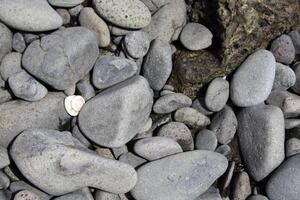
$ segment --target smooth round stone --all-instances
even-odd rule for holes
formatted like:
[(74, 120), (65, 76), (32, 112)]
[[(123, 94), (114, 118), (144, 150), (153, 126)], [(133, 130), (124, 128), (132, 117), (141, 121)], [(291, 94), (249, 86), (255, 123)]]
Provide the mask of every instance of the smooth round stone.
[(48, 84), (58, 90), (64, 90), (73, 86), (87, 74), (91, 70), (94, 65), (99, 53), (97, 42), (97, 39), (94, 33), (88, 29), (83, 27), (71, 27), (52, 33), (41, 38), (41, 40), (35, 40), (28, 46), (23, 55), (22, 60), (23, 67), (32, 75)]
[(284, 64), (288, 64), (292, 63), (295, 57), (295, 50), (292, 39), (288, 35), (284, 34), (274, 40), (271, 44), (270, 51), (273, 53), (276, 60), (276, 61)]
[(271, 52), (264, 50), (259, 50), (249, 56), (237, 70), (234, 74), (231, 81), (230, 90), (230, 95), (231, 99), (235, 105), (242, 107), (254, 106), (260, 104), (266, 100), (270, 93), (272, 89), (275, 76), (275, 72), (276, 64), (275, 59)]
[(106, 192), (99, 190), (98, 189), (95, 193), (95, 200), (121, 200), (118, 194), (115, 194)]
[(296, 127), (300, 126), (300, 119), (285, 119), (285, 129), (288, 129), (286, 130), (291, 129), (292, 129)]
[(104, 89), (131, 78), (133, 76), (137, 73), (137, 66), (135, 62), (128, 59), (118, 57), (114, 56), (100, 56), (97, 60), (94, 67), (93, 72), (92, 81), (94, 86), (99, 89)]
[(300, 153), (300, 139), (296, 138), (291, 138), (287, 140), (286, 143), (286, 156), (289, 157)]
[(140, 156), (150, 161), (155, 160), (171, 155), (182, 152), (182, 148), (181, 147), (177, 142), (170, 138), (166, 137), (161, 137), (157, 136), (157, 137), (144, 138), (136, 142), (134, 146), (134, 152)]
[(136, 76), (101, 92), (93, 98), (88, 101), (80, 112), (78, 121), (80, 128), (86, 136), (94, 142), (102, 146), (109, 147), (120, 147), (129, 141), (137, 134), (139, 129), (148, 121), (153, 103), (153, 93), (146, 79), (141, 76)]
[(207, 116), (212, 115), (214, 112), (211, 111), (206, 108), (204, 98), (200, 97), (198, 98), (197, 98), (193, 101), (192, 105), (192, 109), (193, 108), (197, 110), (201, 113)]
[(294, 85), (295, 85), (296, 81), (296, 76), (294, 71), (288, 66), (284, 65), (280, 63), (276, 63), (276, 72), (273, 87), (272, 91), (273, 90), (279, 89), (282, 90), (286, 90)]
[(95, 96), (95, 90), (91, 84), (89, 80), (81, 80), (83, 81), (79, 81), (76, 85), (76, 87), (80, 95), (83, 96), (86, 101), (90, 99)]
[(66, 9), (57, 9), (56, 12), (60, 15), (63, 20), (63, 25), (65, 25), (69, 24), (71, 20), (71, 16), (68, 10)]
[[(0, 63), (2, 59), (2, 58), (12, 50), (12, 37), (13, 37), (12, 33), (4, 24), (0, 23), (0, 33), (1, 37), (0, 38)], [(0, 2), (0, 6), (1, 8), (1, 4)]]
[(12, 52), (3, 57), (2, 61), (0, 65), (0, 72), (1, 76), (4, 81), (7, 81), (10, 76), (21, 71), (22, 71), (21, 64), (21, 62), (22, 54), (16, 52)]
[(10, 164), (10, 161), (8, 155), (7, 149), (1, 146), (0, 147), (0, 169), (2, 169)]
[(48, 0), (48, 1), (52, 6), (63, 7), (74, 7), (82, 3), (83, 2), (85, 1), (83, 0)]
[(246, 199), (249, 200), (269, 200), (266, 196), (260, 195), (253, 195), (248, 198)]
[(246, 200), (248, 196), (252, 195), (251, 194), (251, 188), (249, 175), (245, 172), (239, 172), (237, 175), (233, 184), (233, 199), (238, 200)]
[(170, 113), (180, 108), (185, 107), (191, 106), (192, 102), (192, 100), (187, 96), (183, 94), (179, 93), (171, 93), (173, 94), (168, 94), (161, 97), (156, 101), (153, 107), (153, 111), (158, 114), (163, 114)]
[(155, 90), (160, 90), (163, 88), (167, 81), (172, 71), (172, 53), (170, 45), (166, 42), (158, 39), (155, 39), (155, 40), (151, 42), (151, 45), (147, 55), (144, 59), (143, 68), (143, 76), (148, 80), (151, 87)]
[(150, 42), (146, 33), (142, 31), (133, 31), (126, 34), (126, 36), (124, 38), (124, 45), (129, 55), (134, 58), (140, 58), (146, 55), (148, 51), (150, 46)]
[(81, 26), (83, 26), (91, 30), (96, 34), (99, 48), (100, 47), (107, 47), (110, 43), (111, 39), (110, 38), (110, 33), (107, 25), (104, 20), (101, 19), (95, 12), (93, 8), (86, 7), (81, 10), (81, 11), (78, 19)]
[(141, 1), (137, 0), (93, 0), (93, 4), (98, 14), (105, 19), (115, 25), (126, 28), (138, 29), (142, 28), (146, 26), (150, 23), (151, 19), (151, 14), (148, 8)]
[(0, 172), (0, 189), (6, 189), (8, 188), (10, 184), (10, 180), (6, 174), (1, 171)]
[(300, 54), (300, 33), (297, 31), (292, 31), (288, 34), (292, 40), (295, 50), (296, 55), (297, 54)]
[(227, 101), (229, 97), (229, 84), (227, 80), (220, 78), (215, 78), (209, 85), (206, 92), (205, 99), (205, 104), (208, 109), (214, 112), (216, 112), (222, 110), (226, 104)]
[(62, 19), (54, 9), (49, 5), (47, 1), (43, 0), (44, 1), (38, 0), (0, 0), (0, 20), (4, 23), (13, 28), (18, 30), (30, 32), (36, 32), (47, 31), (55, 29), (61, 27), (63, 22)]
[(26, 44), (23, 36), (21, 33), (16, 33), (13, 35), (12, 48), (12, 49), (20, 53), (24, 52), (25, 48), (26, 48)]
[(222, 144), (229, 144), (234, 137), (237, 129), (238, 124), (237, 119), (234, 112), (233, 111), (229, 106), (225, 106), (225, 108), (219, 112), (214, 115), (211, 121), (211, 123), (209, 129), (215, 132), (218, 139), (218, 142)]
[(184, 123), (190, 127), (196, 129), (204, 128), (205, 127), (210, 124), (210, 119), (195, 109), (188, 107), (185, 107), (178, 109), (175, 113), (174, 117), (175, 121)]
[(215, 132), (206, 129), (202, 129), (197, 135), (195, 141), (195, 148), (199, 150), (202, 150), (215, 151), (216, 148), (218, 144), (217, 138)]
[(39, 196), (32, 192), (28, 190), (23, 190), (19, 192), (14, 196), (14, 200), (40, 200)]
[(184, 123), (178, 122), (169, 122), (161, 127), (157, 135), (159, 136), (168, 137), (178, 142), (181, 147), (182, 147), (183, 151), (189, 151), (194, 150), (194, 142), (193, 137), (190, 130), (189, 129)]
[(219, 190), (219, 189), (213, 186), (211, 186), (208, 190), (197, 198), (194, 200), (222, 200)]
[(136, 168), (147, 162), (147, 160), (136, 155), (130, 152), (126, 152), (128, 153), (125, 153), (120, 156), (119, 156), (118, 160), (120, 161), (128, 164), (135, 168)]
[(188, 200), (195, 199), (207, 190), (213, 183), (216, 180), (227, 170), (228, 162), (226, 158), (220, 154), (208, 151), (196, 150), (198, 151), (193, 151), (181, 153), (150, 162), (137, 169), (138, 177), (138, 181), (131, 193), (135, 199), (144, 200), (175, 200), (173, 199)]
[(270, 200), (295, 200), (299, 199), (300, 189), (300, 155), (296, 155), (287, 159), (273, 174), (268, 181), (267, 185), (266, 186), (266, 191), (267, 195)]
[(232, 151), (230, 146), (226, 144), (224, 145), (220, 145), (216, 150), (216, 152), (221, 154), (227, 157), (231, 152)]
[(300, 94), (300, 63), (295, 63), (295, 65), (293, 67), (294, 73), (295, 71), (296, 79), (296, 83), (291, 88), (295, 93)]
[[(266, 177), (281, 164), (285, 157), (284, 140), (285, 140), (284, 119), (282, 111), (277, 107), (270, 105), (260, 105), (242, 109), (239, 113), (237, 117), (238, 121), (238, 132), (239, 144), (242, 155), (247, 169), (250, 176), (256, 181), (260, 181)], [(257, 148), (252, 148), (255, 146)]]
[(189, 50), (199, 50), (204, 49), (208, 47), (212, 44), (212, 41), (213, 35), (210, 30), (201, 24), (197, 23), (188, 23), (183, 29), (180, 36), (180, 40), (184, 47), (188, 49)]

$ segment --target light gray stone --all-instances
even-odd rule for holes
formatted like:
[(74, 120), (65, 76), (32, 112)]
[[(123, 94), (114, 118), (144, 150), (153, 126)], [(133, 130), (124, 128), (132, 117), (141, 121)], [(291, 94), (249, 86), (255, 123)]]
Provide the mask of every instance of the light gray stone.
[(76, 87), (80, 95), (83, 96), (86, 101), (90, 99), (95, 96), (95, 90), (91, 84), (89, 80), (83, 80), (79, 81), (76, 85)]
[(222, 200), (219, 190), (219, 189), (213, 186), (211, 186), (208, 190), (197, 198), (194, 200)]
[(95, 200), (121, 200), (119, 196), (119, 195), (106, 192), (99, 190), (98, 189), (95, 193)]
[(63, 132), (47, 129), (31, 129), (22, 132), (13, 142), (10, 152), (12, 158), (21, 172), (30, 182), (49, 194), (56, 195), (63, 195), (88, 186), (114, 193), (125, 193), (132, 189), (136, 183), (137, 179), (137, 175), (134, 169), (130, 165), (117, 161), (99, 156), (93, 151), (91, 151), (86, 148), (68, 132)]
[(64, 90), (63, 92), (68, 96), (74, 95), (76, 91), (76, 86), (74, 85), (69, 88)]
[(41, 38), (41, 40), (36, 40), (30, 44), (24, 53), (22, 59), (22, 63), (25, 69), (31, 74), (58, 90), (65, 90), (76, 84), (81, 79), (91, 70), (98, 56), (99, 51), (95, 34), (91, 31), (83, 27), (72, 27), (57, 31), (51, 34)]
[(175, 113), (174, 117), (175, 121), (184, 123), (190, 127), (196, 129), (204, 128), (205, 127), (210, 124), (210, 119), (195, 109), (188, 107), (185, 107), (178, 109)]
[(278, 89), (282, 90), (286, 90), (294, 85), (295, 85), (296, 81), (296, 76), (293, 70), (288, 66), (284, 65), (280, 63), (276, 63), (276, 72), (274, 81), (273, 88), (272, 90), (276, 90)]
[(217, 179), (224, 173), (228, 165), (227, 159), (220, 154), (208, 151), (197, 150), (178, 154), (166, 157), (146, 164), (139, 168), (137, 172), (139, 178), (137, 183), (131, 193), (135, 199), (144, 200), (188, 200), (195, 199), (207, 190), (213, 183)]
[(160, 92), (160, 96), (165, 96), (163, 95), (171, 94), (175, 93), (175, 92), (168, 90), (163, 90)]
[(129, 55), (134, 58), (140, 58), (146, 55), (148, 51), (150, 46), (150, 42), (146, 33), (142, 31), (134, 31), (127, 33), (125, 37), (124, 38), (124, 45)]
[(197, 135), (195, 141), (195, 148), (199, 150), (202, 150), (215, 151), (216, 148), (218, 144), (218, 139), (217, 141), (216, 133), (212, 131), (206, 129), (202, 129)]
[(300, 189), (300, 167), (299, 169), (300, 161), (300, 155), (296, 155), (287, 159), (273, 174), (268, 181), (267, 185), (266, 186), (266, 191), (267, 195), (270, 200), (295, 200), (299, 199)]
[(226, 144), (224, 145), (220, 145), (216, 150), (216, 152), (221, 154), (227, 157), (228, 156), (229, 156), (232, 151), (230, 146)]
[(18, 192), (17, 192), (15, 196), (14, 195), (14, 200), (40, 200), (40, 199), (38, 195), (28, 190), (23, 190)]
[(291, 88), (295, 93), (300, 94), (300, 61), (299, 63), (295, 63), (295, 65), (293, 67), (294, 73), (295, 71), (296, 79), (296, 83)]
[(18, 134), (27, 129), (34, 128), (40, 128), (63, 129), (68, 127), (68, 123), (71, 117), (65, 110), (64, 105), (64, 101), (65, 95), (62, 93), (49, 93), (46, 97), (39, 101), (35, 102), (29, 102), (21, 100), (16, 100), (7, 102), (0, 105), (0, 127), (1, 131), (0, 136), (0, 143), (3, 147), (7, 147), (10, 143)]
[(149, 117), (153, 103), (153, 93), (149, 86), (148, 82), (142, 76), (137, 76), (133, 78), (112, 87), (100, 93), (86, 103), (81, 111), (79, 115), (79, 127), (87, 137), (97, 144), (108, 147), (119, 147), (125, 144), (137, 134), (139, 130), (147, 121)]
[(172, 53), (170, 45), (166, 42), (162, 40), (158, 39), (155, 39), (155, 40), (151, 42), (151, 45), (148, 53), (144, 60), (143, 69), (143, 73), (144, 77), (148, 80), (151, 87), (155, 90), (161, 90), (164, 86), (166, 83), (171, 73), (172, 69)]
[(18, 30), (30, 32), (36, 32), (47, 31), (59, 28), (63, 23), (61, 18), (55, 10), (50, 6), (46, 0), (40, 1), (42, 0), (0, 0), (0, 20), (4, 23), (11, 27)]
[(24, 35), (24, 39), (27, 44), (29, 44), (35, 40), (39, 39), (40, 38), (39, 35), (30, 33), (25, 33)]
[(28, 184), (23, 181), (15, 181), (10, 184), (10, 188), (9, 188), (11, 192), (15, 193), (21, 191), (29, 191), (37, 195), (40, 199), (41, 200), (50, 200), (52, 196), (49, 195)]
[(274, 40), (271, 44), (270, 50), (274, 55), (276, 59), (276, 61), (284, 64), (288, 64), (292, 63), (295, 57), (295, 50), (292, 39), (288, 35), (284, 34)]
[(220, 78), (215, 78), (209, 85), (206, 92), (205, 97), (205, 104), (208, 109), (214, 112), (216, 112), (222, 110), (226, 104), (229, 97), (229, 84), (227, 80)]
[(57, 9), (56, 12), (60, 15), (63, 20), (63, 25), (66, 25), (70, 23), (71, 21), (71, 16), (68, 10), (66, 9)]
[(0, 147), (0, 169), (1, 169), (9, 165), (10, 163), (10, 161), (8, 155), (7, 149), (1, 146)]
[(141, 1), (137, 0), (93, 0), (93, 4), (98, 14), (105, 19), (115, 25), (126, 28), (138, 29), (146, 26), (150, 23), (151, 19), (151, 14), (149, 10)]
[(192, 100), (187, 96), (183, 94), (179, 93), (171, 93), (173, 94), (168, 94), (161, 97), (156, 101), (153, 107), (153, 111), (158, 114), (163, 114), (170, 113), (180, 108), (185, 107), (191, 106), (192, 102)]
[(240, 148), (245, 164), (249, 174), (255, 181), (260, 181), (266, 177), (275, 169), (281, 164), (285, 157), (284, 141), (285, 137), (284, 124), (284, 117), (282, 111), (277, 107), (270, 105), (260, 105), (242, 109), (237, 117), (239, 126), (238, 127), (239, 144)]
[(22, 54), (16, 52), (12, 52), (3, 57), (2, 61), (0, 65), (0, 70), (1, 76), (4, 81), (7, 81), (10, 76), (21, 71), (22, 71), (21, 66), (21, 60)]
[(111, 34), (115, 36), (123, 36), (132, 31), (133, 31), (132, 29), (128, 29), (119, 27), (117, 26), (112, 26), (111, 24), (110, 28)]
[(203, 25), (198, 23), (190, 23), (186, 24), (182, 31), (180, 35), (180, 40), (183, 45), (183, 46), (189, 50), (193, 50), (194, 51), (204, 49), (208, 47), (212, 44), (212, 41), (213, 35), (210, 30)]
[(20, 53), (24, 52), (25, 48), (26, 48), (26, 44), (24, 38), (22, 34), (18, 32), (19, 33), (15, 33), (13, 36), (12, 47), (12, 49)]
[(86, 138), (79, 128), (78, 125), (75, 125), (72, 129), (72, 136), (79, 140), (82, 144), (88, 148), (92, 146), (91, 142)]
[(65, 195), (52, 199), (54, 200), (94, 200), (94, 199), (89, 189), (89, 188), (86, 187), (81, 189)]
[(300, 119), (296, 119), (293, 118), (289, 119), (285, 119), (285, 129), (292, 129), (299, 126), (300, 124)]
[(289, 157), (300, 153), (300, 139), (296, 138), (291, 138), (287, 140), (285, 144), (286, 148), (286, 156)]
[(218, 139), (218, 142), (222, 144), (228, 144), (234, 138), (237, 128), (238, 124), (236, 116), (231, 107), (227, 106), (225, 106), (225, 108), (219, 112), (214, 115), (211, 121), (211, 123), (209, 127), (209, 129), (215, 132)]
[(1, 171), (0, 172), (0, 190), (3, 189), (7, 189), (9, 187), (10, 183), (10, 181), (7, 175)]
[(11, 93), (7, 90), (2, 88), (0, 88), (0, 104), (4, 103), (9, 101), (13, 98)]
[(117, 159), (120, 161), (128, 164), (135, 168), (136, 168), (147, 162), (147, 160), (136, 155), (130, 152), (128, 152), (123, 154)]
[(1, 63), (2, 58), (12, 50), (12, 38), (13, 36), (11, 31), (2, 23), (0, 23), (0, 36), (1, 34), (0, 41), (0, 61)]
[(135, 62), (128, 59), (118, 57), (114, 56), (100, 56), (97, 60), (94, 67), (92, 81), (94, 86), (99, 89), (104, 89), (109, 87), (126, 80), (134, 76), (137, 72), (137, 66)]
[(78, 5), (74, 7), (69, 9), (69, 12), (71, 16), (76, 17), (80, 14), (81, 10), (84, 8), (81, 4), (79, 5)]
[(292, 31), (288, 34), (292, 40), (295, 50), (296, 55), (297, 54), (300, 54), (300, 33), (297, 31)]
[(83, 2), (85, 1), (83, 0), (48, 0), (49, 3), (54, 6), (61, 7), (74, 7), (82, 3)]
[(275, 72), (276, 64), (275, 59), (271, 52), (264, 50), (259, 50), (249, 56), (237, 70), (234, 74), (230, 86), (230, 95), (231, 99), (235, 105), (242, 107), (254, 106), (260, 104), (266, 100), (270, 93), (272, 89), (275, 76)]

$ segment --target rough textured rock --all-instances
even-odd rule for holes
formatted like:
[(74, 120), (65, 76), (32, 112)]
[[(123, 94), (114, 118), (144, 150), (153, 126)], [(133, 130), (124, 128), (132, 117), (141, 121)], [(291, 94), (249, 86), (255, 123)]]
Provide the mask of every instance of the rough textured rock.
[(119, 147), (123, 145), (133, 138), (137, 134), (139, 130), (148, 120), (151, 110), (153, 102), (153, 93), (149, 86), (148, 82), (142, 76), (137, 76), (133, 78), (112, 87), (100, 93), (86, 103), (80, 113), (79, 118), (79, 126), (85, 135), (97, 144), (109, 147)]
[(0, 63), (2, 59), (2, 58), (12, 50), (12, 37), (13, 37), (12, 33), (4, 24), (0, 23), (0, 35), (1, 33), (0, 42)]
[(44, 37), (40, 40), (36, 40), (30, 44), (24, 53), (22, 59), (22, 63), (24, 67), (29, 73), (45, 82), (58, 90), (64, 90), (70, 88), (78, 81), (84, 77), (92, 68), (98, 56), (99, 51), (95, 34), (87, 28), (81, 27), (73, 27), (57, 31)]
[(208, 151), (197, 150), (174, 155), (148, 163), (139, 168), (137, 172), (139, 178), (137, 183), (131, 193), (135, 199), (144, 200), (187, 200), (195, 199), (207, 190), (217, 178), (219, 178), (225, 171), (228, 164), (226, 158), (220, 154)]

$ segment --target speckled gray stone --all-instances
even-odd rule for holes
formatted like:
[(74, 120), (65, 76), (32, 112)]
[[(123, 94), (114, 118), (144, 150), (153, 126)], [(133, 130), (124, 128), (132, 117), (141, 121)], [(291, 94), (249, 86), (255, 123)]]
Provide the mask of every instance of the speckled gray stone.
[(144, 200), (188, 200), (195, 199), (207, 190), (211, 186), (213, 182), (223, 174), (227, 168), (228, 164), (227, 159), (220, 154), (208, 151), (196, 150), (198, 151), (193, 151), (181, 153), (163, 158), (146, 164), (139, 168), (137, 171), (139, 179), (131, 193), (135, 199)]
[(286, 148), (286, 156), (289, 157), (300, 153), (300, 139), (296, 138), (291, 138), (287, 140), (285, 144)]
[(59, 7), (74, 7), (82, 3), (83, 2), (85, 1), (83, 0), (48, 0), (49, 3), (54, 6)]
[(14, 200), (40, 200), (40, 199), (38, 195), (28, 190), (23, 190), (18, 192), (17, 192), (15, 196), (14, 195)]
[(151, 14), (148, 8), (141, 1), (137, 0), (93, 0), (93, 4), (98, 14), (105, 19), (115, 25), (126, 28), (138, 29), (146, 26), (150, 23), (151, 19)]
[(118, 194), (114, 194), (106, 192), (99, 190), (98, 189), (95, 193), (95, 200), (121, 200)]
[(137, 59), (138, 58), (140, 58), (146, 55), (149, 49), (150, 45), (150, 39), (149, 41), (148, 36), (145, 32), (141, 31), (132, 31), (128, 33), (127, 33), (125, 37), (124, 38), (124, 45), (126, 49), (126, 50), (130, 56)]
[(20, 53), (24, 52), (25, 48), (26, 48), (26, 44), (23, 36), (21, 33), (18, 32), (13, 35), (12, 49)]
[[(260, 181), (270, 174), (273, 170), (277, 168), (285, 158), (284, 140), (285, 138), (284, 121), (284, 117), (282, 111), (277, 107), (270, 105), (260, 105), (247, 108), (245, 108), (239, 112), (238, 117), (238, 135), (241, 152), (247, 169), (250, 176), (256, 181)], [(254, 145), (257, 148), (253, 148)]]
[(47, 1), (43, 0), (44, 1), (38, 0), (10, 0), (8, 1), (4, 0), (0, 0), (0, 20), (4, 23), (11, 27), (18, 30), (30, 32), (34, 32), (47, 31), (59, 28), (62, 24), (62, 19), (53, 8), (49, 5)]
[(209, 127), (209, 129), (215, 132), (218, 139), (218, 142), (222, 144), (227, 144), (234, 138), (237, 128), (238, 124), (236, 116), (231, 107), (227, 106), (225, 106), (225, 108), (219, 112), (214, 115), (211, 121), (211, 123)]
[(229, 84), (227, 80), (220, 78), (215, 78), (209, 85), (206, 92), (205, 97), (205, 104), (208, 109), (214, 112), (216, 112), (222, 110), (226, 104), (227, 101), (229, 97)]
[(288, 64), (292, 63), (295, 57), (295, 49), (292, 40), (289, 35), (284, 34), (274, 40), (271, 44), (270, 50), (274, 55), (276, 59), (276, 61), (284, 64)]
[(126, 152), (128, 153), (125, 153), (120, 156), (119, 156), (118, 160), (120, 161), (128, 164), (135, 168), (136, 168), (147, 162), (147, 160), (136, 155), (130, 152)]
[(190, 130), (189, 129), (184, 123), (178, 122), (169, 122), (161, 127), (157, 135), (171, 138), (179, 143), (180, 146), (182, 147), (183, 151), (189, 151), (194, 150), (194, 142), (193, 137)]
[(140, 156), (150, 161), (159, 159), (164, 157), (182, 152), (182, 149), (180, 145), (174, 140), (170, 138), (157, 136), (158, 137), (153, 137), (145, 138), (141, 139), (135, 143), (134, 148), (134, 152)]
[(1, 76), (4, 81), (7, 81), (10, 76), (21, 71), (22, 71), (21, 66), (21, 62), (22, 54), (16, 52), (12, 52), (3, 57), (2, 61), (0, 65), (0, 72)]
[(259, 50), (249, 56), (237, 70), (234, 74), (230, 86), (230, 97), (234, 104), (241, 107), (245, 107), (257, 105), (262, 103), (269, 95), (272, 89), (275, 76), (276, 64), (275, 59), (271, 52), (264, 50)]
[(99, 51), (95, 34), (87, 28), (81, 27), (73, 27), (57, 31), (38, 40), (33, 41), (27, 48), (23, 54), (22, 61), (23, 66), (29, 73), (45, 82), (58, 90), (64, 90), (69, 88), (85, 76), (92, 68), (98, 56)]
[(76, 87), (80, 95), (83, 96), (83, 97), (86, 101), (90, 99), (95, 96), (95, 90), (91, 84), (89, 80), (81, 80), (83, 81), (79, 81), (76, 85)]
[(148, 80), (151, 87), (155, 90), (161, 90), (164, 86), (168, 79), (171, 73), (172, 69), (172, 53), (170, 45), (166, 42), (162, 40), (158, 39), (153, 40), (151, 44), (149, 51), (144, 60), (143, 69), (143, 76)]
[(0, 33), (1, 37), (0, 38), (0, 63), (2, 59), (2, 58), (12, 50), (12, 37), (13, 37), (12, 33), (8, 27), (7, 27), (2, 23), (0, 23)]
[(92, 81), (94, 86), (99, 89), (104, 89), (126, 80), (130, 78), (136, 74), (137, 72), (137, 66), (135, 62), (128, 59), (118, 57), (114, 56), (100, 56), (97, 60), (94, 67), (93, 72)]
[(297, 31), (292, 31), (288, 34), (292, 40), (295, 50), (296, 55), (297, 54), (300, 54), (300, 33)]
[(59, 197), (52, 199), (55, 200), (94, 200), (94, 199), (89, 189), (90, 188), (84, 187), (86, 188), (81, 189), (65, 195), (63, 195)]
[(210, 119), (206, 116), (199, 112), (195, 109), (188, 107), (185, 107), (178, 109), (175, 113), (174, 117), (175, 121), (184, 123), (190, 127), (196, 129), (198, 129), (203, 128), (210, 124)]
[(189, 50), (193, 50), (194, 51), (204, 49), (208, 47), (212, 44), (212, 41), (213, 35), (210, 30), (203, 25), (198, 23), (190, 23), (186, 24), (182, 31), (180, 35), (180, 40), (183, 45), (183, 46)]
[(171, 93), (173, 94), (168, 94), (161, 97), (156, 101), (153, 107), (153, 111), (158, 114), (163, 114), (170, 113), (180, 108), (184, 107), (191, 106), (192, 102), (192, 100), (187, 96), (183, 94), (179, 93)]
[(218, 143), (216, 135), (216, 133), (212, 131), (206, 129), (202, 129), (197, 135), (195, 141), (195, 148), (199, 150), (202, 150), (215, 151), (216, 148)]
[(284, 65), (280, 63), (276, 63), (276, 72), (274, 81), (273, 88), (272, 90), (281, 89), (281, 90), (285, 90), (295, 85), (296, 81), (296, 76), (293, 70), (288, 66)]
[(10, 188), (8, 189), (14, 193), (21, 191), (27, 191), (25, 190), (32, 192), (37, 195), (40, 199), (41, 200), (50, 200), (51, 198), (51, 196), (43, 192), (23, 181), (15, 181), (10, 184)]

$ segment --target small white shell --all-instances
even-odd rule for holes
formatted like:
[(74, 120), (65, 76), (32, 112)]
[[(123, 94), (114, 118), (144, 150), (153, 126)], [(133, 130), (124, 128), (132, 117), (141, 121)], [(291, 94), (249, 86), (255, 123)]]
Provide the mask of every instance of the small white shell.
[(66, 97), (64, 102), (65, 104), (65, 108), (68, 113), (72, 116), (77, 116), (79, 113), (81, 109), (85, 103), (85, 101), (83, 97), (78, 95), (76, 96), (77, 95), (73, 95)]

